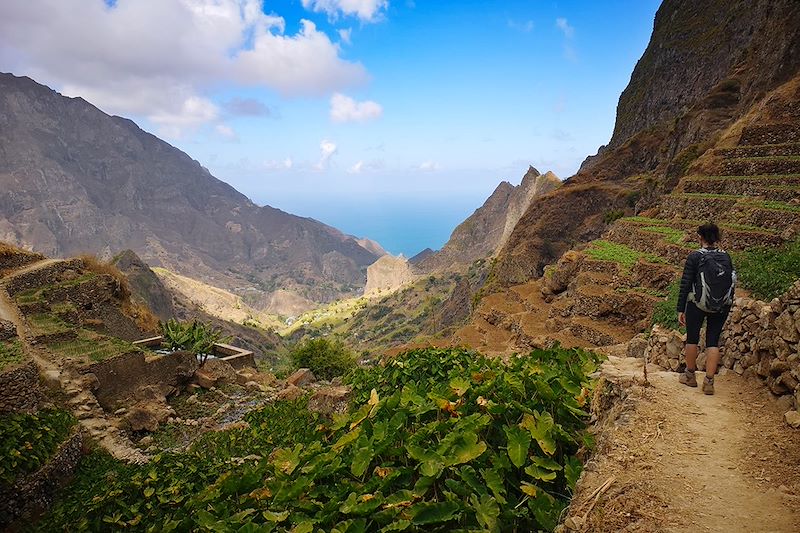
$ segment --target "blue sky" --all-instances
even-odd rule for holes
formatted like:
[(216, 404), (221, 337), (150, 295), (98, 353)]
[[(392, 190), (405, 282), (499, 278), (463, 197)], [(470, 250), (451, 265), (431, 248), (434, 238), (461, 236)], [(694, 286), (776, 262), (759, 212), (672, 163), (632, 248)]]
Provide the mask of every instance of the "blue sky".
[[(411, 255), (426, 247), (440, 248), (455, 225), (476, 209), (502, 180), (518, 183), (529, 164), (567, 178), (611, 136), (617, 100), (649, 38), (658, 1), (595, 1), (295, 0), (119, 0), (110, 8), (98, 0), (40, 0), (50, 8), (27, 12), (28, 0), (9, 0), (0, 11), (0, 63), (0, 69), (28, 75), (70, 95), (82, 95), (108, 112), (127, 116), (185, 151), (255, 201), (326, 222), (352, 234), (378, 239), (390, 252)], [(37, 41), (36, 31), (44, 31), (39, 41), (60, 37), (63, 49), (54, 51)]]

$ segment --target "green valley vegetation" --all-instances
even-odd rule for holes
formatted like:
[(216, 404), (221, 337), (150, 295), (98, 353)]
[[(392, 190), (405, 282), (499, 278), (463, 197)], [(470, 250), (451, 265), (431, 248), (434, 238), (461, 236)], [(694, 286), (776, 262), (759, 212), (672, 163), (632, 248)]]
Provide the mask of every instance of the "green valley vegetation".
[(596, 240), (591, 242), (585, 251), (588, 256), (593, 259), (619, 263), (626, 270), (632, 268), (640, 258), (655, 263), (664, 263), (663, 259), (653, 254), (637, 251), (623, 244), (618, 243), (605, 240)]
[(112, 529), (152, 531), (316, 531), (363, 532), (368, 531), (553, 530), (569, 500), (582, 467), (581, 458), (592, 441), (586, 430), (588, 399), (592, 391), (589, 375), (599, 367), (599, 357), (589, 352), (554, 348), (512, 358), (508, 364), (465, 350), (416, 350), (401, 355), (381, 367), (358, 370), (349, 376), (355, 395), (350, 411), (329, 420), (307, 410), (303, 401), (275, 403), (245, 415), (246, 427), (206, 434), (185, 452), (157, 454), (148, 465), (122, 464), (97, 451), (83, 460), (75, 481), (39, 525), (38, 530), (106, 531)]

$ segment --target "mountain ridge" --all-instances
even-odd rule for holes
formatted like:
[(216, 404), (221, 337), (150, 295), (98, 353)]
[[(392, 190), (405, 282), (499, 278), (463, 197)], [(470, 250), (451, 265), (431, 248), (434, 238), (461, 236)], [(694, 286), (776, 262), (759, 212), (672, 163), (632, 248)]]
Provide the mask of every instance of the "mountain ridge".
[(109, 258), (118, 251), (130, 248), (151, 265), (160, 266), (229, 290), (250, 287), (261, 293), (251, 302), (257, 306), (279, 288), (292, 291), (311, 301), (322, 302), (359, 292), (366, 282), (366, 267), (379, 257), (382, 247), (363, 241), (369, 249), (339, 230), (309, 218), (299, 217), (270, 206), (259, 206), (183, 152), (138, 127), (131, 119), (109, 116), (82, 98), (68, 98), (29, 78), (0, 73), (0, 239), (26, 245), (51, 256), (67, 256), (90, 251)]

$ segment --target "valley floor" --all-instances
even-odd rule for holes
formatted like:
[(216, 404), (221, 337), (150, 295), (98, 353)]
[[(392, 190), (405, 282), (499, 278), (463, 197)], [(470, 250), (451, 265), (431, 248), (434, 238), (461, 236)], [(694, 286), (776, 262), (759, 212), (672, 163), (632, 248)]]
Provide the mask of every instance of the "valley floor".
[(700, 390), (679, 384), (677, 375), (650, 364), (649, 386), (643, 386), (642, 359), (613, 357), (603, 367), (603, 375), (624, 387), (617, 417), (610, 416), (600, 431), (595, 457), (588, 464), (570, 509), (565, 529), (583, 531), (691, 532), (798, 532), (800, 522), (800, 432), (789, 429), (782, 419), (783, 409), (762, 384), (728, 372), (717, 377), (715, 396), (706, 396)]

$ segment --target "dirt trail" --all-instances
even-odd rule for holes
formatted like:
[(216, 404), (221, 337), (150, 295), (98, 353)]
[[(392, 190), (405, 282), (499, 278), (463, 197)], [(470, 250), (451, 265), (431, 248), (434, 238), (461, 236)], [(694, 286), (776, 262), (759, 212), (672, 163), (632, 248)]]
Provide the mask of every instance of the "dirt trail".
[(650, 365), (650, 387), (630, 384), (635, 375), (641, 383), (642, 363), (639, 359), (611, 357), (602, 372), (612, 381), (627, 384), (626, 398), (616, 408), (615, 419), (607, 421), (599, 435), (597, 452), (588, 465), (570, 510), (568, 526), (581, 531), (714, 532), (760, 532), (795, 533), (800, 531), (800, 432), (787, 428), (781, 417), (786, 408), (772, 397), (759, 382), (747, 380), (733, 373), (721, 374), (716, 381), (717, 393), (711, 397), (677, 382), (678, 375)]

